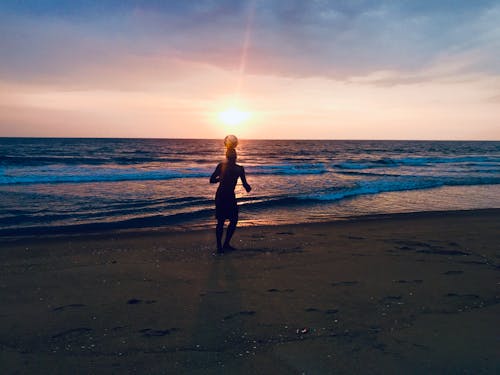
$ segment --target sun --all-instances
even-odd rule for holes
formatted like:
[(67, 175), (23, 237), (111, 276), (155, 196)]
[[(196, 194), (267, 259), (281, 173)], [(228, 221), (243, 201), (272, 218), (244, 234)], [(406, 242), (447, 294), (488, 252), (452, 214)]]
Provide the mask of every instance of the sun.
[(219, 113), (218, 117), (221, 122), (226, 125), (232, 126), (241, 124), (246, 121), (250, 118), (250, 112), (243, 111), (233, 107), (226, 109)]

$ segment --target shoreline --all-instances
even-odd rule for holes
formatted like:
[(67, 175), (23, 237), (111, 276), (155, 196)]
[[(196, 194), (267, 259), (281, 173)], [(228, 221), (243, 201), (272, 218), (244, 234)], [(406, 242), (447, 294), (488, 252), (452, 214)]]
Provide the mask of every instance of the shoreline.
[[(0, 246), (3, 244), (27, 243), (38, 240), (42, 238), (48, 240), (56, 240), (75, 239), (84, 236), (87, 238), (105, 238), (111, 236), (129, 236), (133, 237), (142, 236), (158, 236), (175, 234), (190, 233), (213, 231), (213, 228), (198, 227), (190, 228), (190, 225), (183, 226), (182, 225), (172, 229), (162, 226), (138, 228), (111, 229), (98, 231), (59, 233), (50, 233), (42, 234), (38, 233), (18, 236), (15, 235), (11, 236), (8, 235), (0, 236)], [(403, 220), (419, 218), (427, 218), (442, 217), (452, 215), (467, 216), (480, 214), (491, 215), (496, 215), (500, 214), (500, 208), (486, 208), (484, 209), (444, 210), (375, 214), (370, 214), (357, 216), (341, 217), (333, 220), (315, 221), (299, 223), (282, 224), (284, 223), (261, 225), (238, 225), (237, 232), (250, 228), (258, 229), (271, 228), (312, 226), (320, 224), (327, 225), (337, 225), (341, 223), (352, 223), (376, 220)]]

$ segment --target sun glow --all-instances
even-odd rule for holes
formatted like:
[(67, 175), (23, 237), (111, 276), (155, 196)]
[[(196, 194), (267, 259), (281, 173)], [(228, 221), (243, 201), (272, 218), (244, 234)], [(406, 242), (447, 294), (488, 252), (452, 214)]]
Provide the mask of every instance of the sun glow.
[(223, 124), (232, 126), (241, 124), (246, 121), (250, 118), (250, 113), (245, 111), (240, 110), (236, 108), (232, 107), (225, 110), (219, 113), (218, 118), (219, 116), (219, 119)]

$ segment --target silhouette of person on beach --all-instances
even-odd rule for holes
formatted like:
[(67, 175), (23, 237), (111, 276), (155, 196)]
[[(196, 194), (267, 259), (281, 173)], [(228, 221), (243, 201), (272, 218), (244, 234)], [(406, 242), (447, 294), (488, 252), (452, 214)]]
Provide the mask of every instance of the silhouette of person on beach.
[[(236, 185), (239, 177), (241, 179), (243, 186), (247, 192), (251, 192), (251, 187), (247, 182), (243, 166), (236, 164), (237, 155), (235, 149), (228, 147), (226, 153), (226, 161), (218, 164), (210, 179), (210, 183), (220, 183), (215, 196), (216, 214), (217, 223), (216, 230), (217, 252), (222, 253), (226, 250), (235, 250), (230, 244), (231, 239), (235, 231), (238, 220), (238, 208), (234, 191)], [(224, 244), (222, 246), (222, 238), (225, 220), (229, 220), (229, 224), (226, 233)]]

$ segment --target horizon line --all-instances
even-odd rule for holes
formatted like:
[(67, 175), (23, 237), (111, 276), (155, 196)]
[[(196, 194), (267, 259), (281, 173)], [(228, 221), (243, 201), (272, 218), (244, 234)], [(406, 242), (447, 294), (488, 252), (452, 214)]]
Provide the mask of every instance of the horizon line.
[[(395, 139), (369, 139), (337, 138), (333, 139), (329, 138), (319, 138), (315, 139), (299, 138), (242, 138), (238, 137), (238, 139), (246, 141), (362, 141), (366, 142), (371, 141), (404, 141), (427, 142), (500, 142), (500, 139)], [(180, 137), (101, 137), (83, 136), (79, 137), (65, 136), (0, 136), (0, 139), (107, 139), (126, 140), (130, 139), (143, 140), (219, 140), (219, 138), (202, 138)]]

